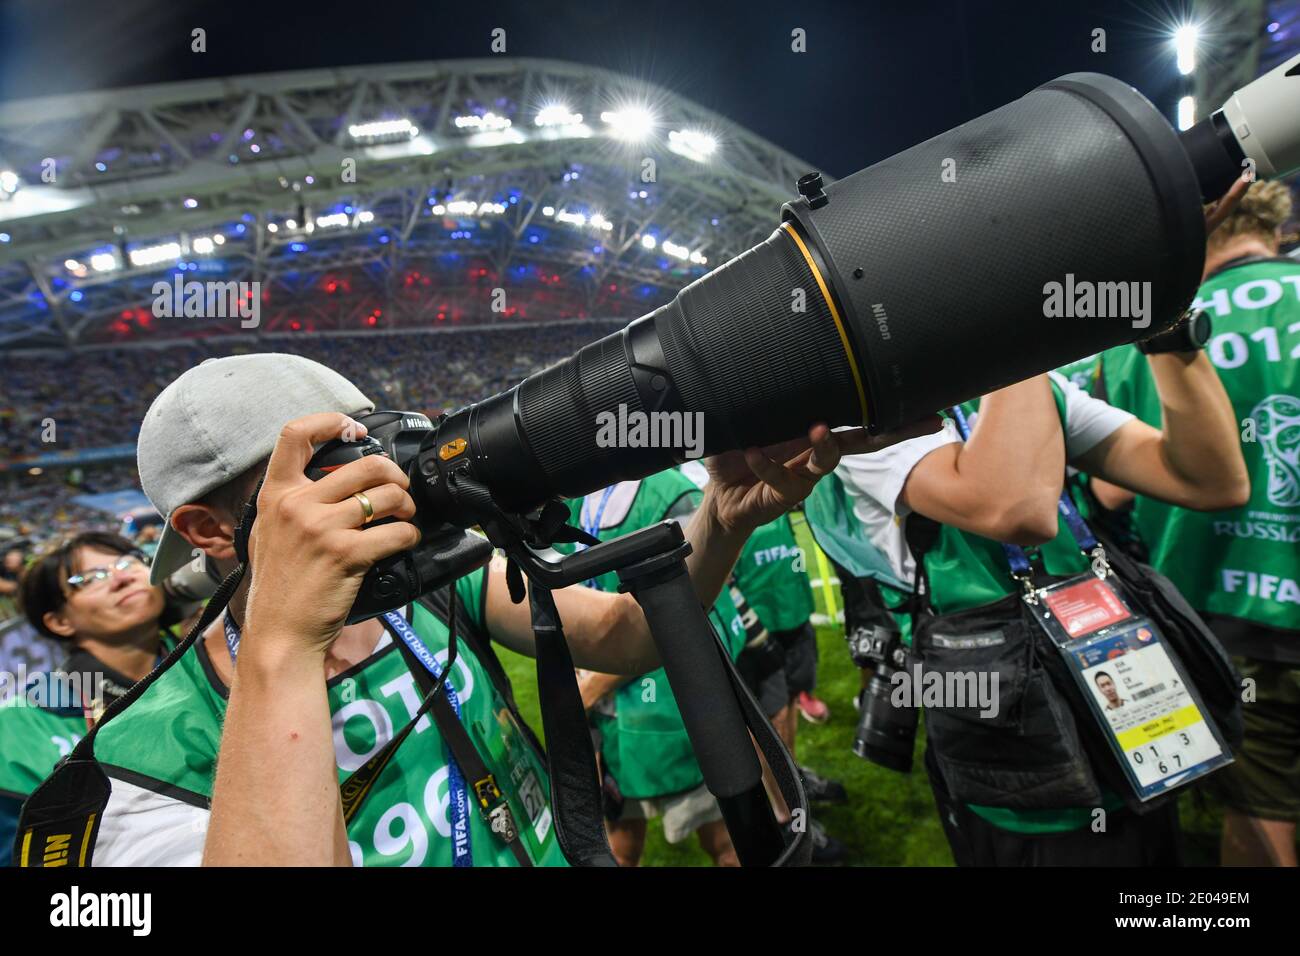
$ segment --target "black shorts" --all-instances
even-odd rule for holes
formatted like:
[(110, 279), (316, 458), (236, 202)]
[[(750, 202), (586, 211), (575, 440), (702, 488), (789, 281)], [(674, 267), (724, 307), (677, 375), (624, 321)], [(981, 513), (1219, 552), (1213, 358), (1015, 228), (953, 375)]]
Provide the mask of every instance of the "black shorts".
[(812, 692), (815, 686), (818, 655), (815, 630), (809, 621), (800, 627), (785, 631), (769, 632), (766, 647), (744, 648), (736, 663), (738, 671), (757, 700), (765, 715), (771, 718), (792, 702), (800, 692)]
[(811, 622), (805, 622), (802, 626), (784, 631), (774, 632), (770, 635), (785, 649), (785, 665), (784, 670), (788, 693), (788, 700), (792, 700), (801, 692), (813, 693), (816, 685), (816, 675), (818, 660), (818, 650), (815, 630)]
[(736, 661), (737, 670), (758, 703), (765, 716), (772, 718), (789, 704), (792, 696), (787, 685), (783, 647), (769, 635), (764, 645), (744, 648)]

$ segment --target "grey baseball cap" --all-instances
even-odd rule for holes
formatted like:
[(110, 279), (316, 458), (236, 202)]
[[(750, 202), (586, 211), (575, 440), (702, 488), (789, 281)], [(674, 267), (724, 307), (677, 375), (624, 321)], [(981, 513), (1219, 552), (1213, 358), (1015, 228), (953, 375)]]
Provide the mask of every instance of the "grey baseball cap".
[(262, 353), (207, 360), (182, 374), (155, 398), (142, 422), (137, 444), (137, 464), (142, 490), (167, 521), (151, 566), (150, 582), (156, 586), (192, 558), (192, 546), (171, 525), (173, 511), (182, 504), (193, 503), (270, 456), (282, 427), (290, 420), (318, 412), (339, 412), (353, 416), (372, 412), (375, 405), (342, 375), (317, 362), (292, 354)]

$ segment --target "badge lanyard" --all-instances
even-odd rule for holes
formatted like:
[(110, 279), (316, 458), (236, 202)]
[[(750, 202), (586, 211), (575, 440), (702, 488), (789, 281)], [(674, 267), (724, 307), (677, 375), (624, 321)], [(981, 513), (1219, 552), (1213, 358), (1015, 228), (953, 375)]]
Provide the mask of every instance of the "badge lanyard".
[[(469, 822), (470, 802), (463, 772), (451, 753), (446, 751), (453, 841), (453, 866), (468, 867), (473, 865), (471, 837)], [(406, 619), (396, 612), (389, 612), (381, 616), (436, 681), (441, 678), (442, 669)], [(227, 611), (223, 618), (225, 636), (233, 665), (236, 661), (242, 633)], [(444, 684), (445, 692), (458, 721), (462, 715), (459, 697), (449, 678)]]
[(223, 623), (225, 638), (233, 667), (236, 663), (241, 637), (240, 628), (234, 622), (228, 610), (223, 616)]
[[(606, 507), (617, 485), (610, 485), (604, 489), (593, 520), (589, 525), (583, 523), (583, 530), (593, 538), (598, 538)], [(596, 579), (592, 578), (585, 582), (586, 586), (594, 589), (598, 587)], [(576, 547), (581, 550), (588, 546), (583, 543), (579, 542)], [(585, 513), (588, 498), (584, 498), (582, 508)]]
[[(450, 803), (453, 816), (452, 826), (453, 840), (453, 865), (460, 867), (472, 866), (471, 837), (469, 822), (470, 803), (463, 771), (448, 748), (446, 749)], [(383, 618), (437, 682), (442, 676), (442, 669), (406, 619), (399, 613), (391, 611), (384, 614)], [(444, 683), (444, 689), (457, 720), (461, 720), (461, 707), (458, 695), (449, 677)]]

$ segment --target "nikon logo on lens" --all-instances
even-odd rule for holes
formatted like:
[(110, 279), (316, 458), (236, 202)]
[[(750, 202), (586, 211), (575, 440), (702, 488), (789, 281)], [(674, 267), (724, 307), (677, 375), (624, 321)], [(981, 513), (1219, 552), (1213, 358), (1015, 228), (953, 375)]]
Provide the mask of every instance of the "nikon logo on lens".
[(882, 303), (872, 303), (872, 313), (877, 325), (882, 340), (889, 341), (892, 337), (889, 329), (887, 312)]

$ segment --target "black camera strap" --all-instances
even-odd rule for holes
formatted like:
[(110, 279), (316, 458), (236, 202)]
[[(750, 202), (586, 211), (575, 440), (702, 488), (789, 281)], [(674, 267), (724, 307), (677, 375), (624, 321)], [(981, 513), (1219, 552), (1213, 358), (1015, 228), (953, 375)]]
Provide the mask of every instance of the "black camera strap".
[(606, 838), (599, 770), (569, 648), (551, 592), (537, 585), (527, 588), (535, 642), (537, 682), (544, 734), (548, 744), (547, 759), (557, 838), (568, 860), (576, 866), (617, 866)]
[(446, 613), (448, 658), (436, 683), (403, 640), (395, 640), (407, 665), (426, 694), (417, 711), (401, 730), (340, 785), (341, 798), (345, 825), (350, 824), (378, 778), (420, 719), (434, 710), (439, 698), (446, 699), (443, 689), (457, 657), (457, 631), (455, 587), (454, 582), (449, 588), (448, 608)]
[(914, 560), (914, 569), (912, 593), (904, 605), (912, 617), (914, 627), (917, 615), (931, 611), (929, 580), (926, 565), (926, 555), (937, 543), (942, 525), (919, 512), (913, 511), (906, 516), (903, 524), (904, 538)]
[[(443, 668), (443, 674), (436, 682), (407, 645), (398, 641), (400, 652), (425, 695), (424, 701), (412, 719), (390, 745), (394, 751), (426, 712), (431, 715), (462, 774), (469, 783), (481, 813), (491, 829), (509, 848), (520, 866), (531, 867), (533, 863), (524, 846), (512, 813), (494, 775), (488, 768), (453, 709), (443, 687), (455, 661), (451, 655)], [(455, 610), (454, 584), (449, 587), (449, 642), (454, 640)]]
[[(556, 837), (566, 859), (574, 866), (616, 866), (605, 831), (599, 772), (573, 664), (560, 619), (549, 590), (538, 584), (525, 588), (524, 575), (517, 561), (508, 555), (506, 575), (510, 598), (516, 605), (528, 597), (534, 635), (539, 701), (546, 743), (546, 758)], [(505, 543), (525, 543), (519, 527), (497, 507), (488, 489), (469, 477), (453, 472), (447, 484), (457, 502), (477, 519), (490, 540), (510, 553)], [(555, 508), (545, 518), (545, 529), (551, 540), (576, 539), (592, 544), (596, 540), (564, 524)]]
[[(604, 829), (601, 778), (573, 663), (551, 592), (540, 585), (527, 587), (534, 628), (540, 709), (548, 747), (547, 758), (557, 837), (568, 861), (575, 866), (615, 866)], [(745, 725), (771, 769), (781, 795), (796, 819), (808, 819), (806, 795), (796, 767), (775, 729), (751, 693), (717, 634), (713, 634), (714, 647), (738, 702)], [(775, 865), (807, 865), (812, 847), (806, 831), (796, 831)], [(506, 575), (516, 603), (524, 597), (524, 576), (512, 560)]]
[[(78, 647), (73, 650), (59, 668), (61, 673), (89, 676), (96, 693), (102, 694), (102, 700), (91, 693), (92, 688), (82, 684), (82, 697), (79, 701), (59, 700), (68, 709), (79, 708), (95, 719), (116, 699), (126, 694), (135, 681), (104, 663), (84, 648)], [(164, 629), (156, 663), (162, 661), (175, 643), (175, 634)]]
[[(527, 589), (533, 615), (540, 709), (547, 743), (547, 753), (557, 837), (568, 861), (575, 866), (617, 866), (609, 849), (603, 819), (601, 779), (573, 663), (550, 591), (535, 585)], [(776, 731), (749, 690), (721, 640), (713, 634), (714, 645), (741, 711), (744, 722), (771, 770), (780, 792), (795, 819), (808, 820), (806, 795), (794, 763)], [(812, 847), (807, 832), (798, 830), (775, 865), (807, 865)]]

